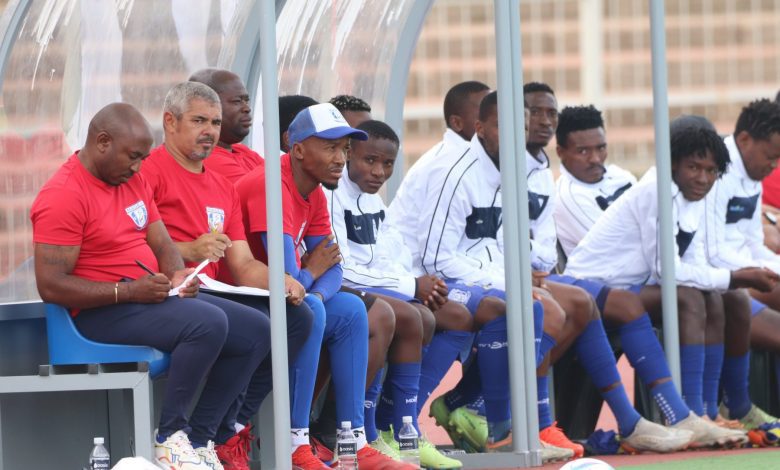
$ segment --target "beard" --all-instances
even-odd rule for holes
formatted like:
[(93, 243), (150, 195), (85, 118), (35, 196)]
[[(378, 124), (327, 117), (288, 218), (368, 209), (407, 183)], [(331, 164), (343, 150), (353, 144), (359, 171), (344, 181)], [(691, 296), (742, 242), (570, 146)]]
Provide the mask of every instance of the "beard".
[(331, 183), (321, 182), (322, 186), (327, 189), (332, 191), (337, 189), (338, 187), (338, 181), (334, 183)]

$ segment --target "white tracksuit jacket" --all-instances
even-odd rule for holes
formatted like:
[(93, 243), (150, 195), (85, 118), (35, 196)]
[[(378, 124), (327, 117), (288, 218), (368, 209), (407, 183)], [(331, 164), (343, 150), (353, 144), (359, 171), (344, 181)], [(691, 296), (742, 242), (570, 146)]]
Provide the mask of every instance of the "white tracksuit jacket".
[(501, 203), (500, 174), (475, 135), (470, 146), (465, 152), (454, 148), (447, 153), (438, 157), (452, 163), (449, 168), (429, 172), (428, 199), (422, 202), (421, 224), (418, 229), (418, 245), (422, 265), (427, 273), (475, 285), (504, 289), (503, 257), (497, 241), (502, 220)]
[(556, 225), (553, 216), (556, 204), (556, 189), (548, 155), (542, 151), (540, 156), (542, 160), (540, 162), (529, 153), (525, 152), (528, 184), (529, 217), (531, 244), (531, 266), (535, 271), (551, 272), (558, 262)]
[[(389, 289), (414, 298), (416, 286), (416, 276), (412, 267), (412, 258), (399, 233), (383, 223), (387, 209), (380, 195), (364, 193), (349, 177), (345, 169), (336, 190), (325, 190), (334, 235), (342, 256), (343, 280), (345, 285), (358, 289), (371, 287)], [(423, 273), (418, 268), (417, 276)]]
[(424, 207), (433, 197), (429, 195), (431, 175), (449, 169), (456, 158), (461, 156), (469, 147), (469, 142), (450, 129), (446, 129), (441, 141), (425, 153), (409, 170), (403, 179), (401, 185), (386, 212), (385, 225), (400, 233), (411, 253), (413, 266), (421, 268), (421, 257), (417, 246), (421, 223), (420, 219)]
[(733, 136), (729, 136), (724, 139), (730, 155), (731, 163), (726, 173), (717, 181), (705, 200), (706, 212), (706, 222), (705, 243), (707, 259), (714, 266), (734, 270), (746, 267), (761, 266), (780, 274), (780, 257), (764, 246), (761, 216), (762, 212), (761, 205), (762, 187), (761, 182), (752, 180), (747, 174), (742, 157), (737, 147)]
[[(639, 182), (608, 208), (599, 220), (572, 252), (567, 264), (565, 274), (580, 278), (596, 280), (614, 288), (627, 288), (634, 285), (658, 283), (661, 275), (659, 233), (660, 227), (658, 217), (656, 175), (654, 167), (642, 177)], [(675, 264), (677, 284), (707, 290), (726, 290), (730, 282), (730, 273), (729, 269), (713, 268), (708, 264), (704, 250), (703, 236), (696, 232), (704, 228), (704, 201), (691, 202), (685, 199), (677, 186), (672, 182), (674, 236), (677, 242)]]
[(560, 168), (561, 173), (556, 183), (557, 189), (557, 201), (554, 213), (554, 218), (557, 230), (557, 237), (565, 253), (568, 257), (577, 245), (601, 216), (606, 209), (631, 187), (636, 184), (636, 178), (629, 172), (615, 165), (607, 166), (602, 180), (593, 184), (583, 182), (571, 175), (562, 164)]

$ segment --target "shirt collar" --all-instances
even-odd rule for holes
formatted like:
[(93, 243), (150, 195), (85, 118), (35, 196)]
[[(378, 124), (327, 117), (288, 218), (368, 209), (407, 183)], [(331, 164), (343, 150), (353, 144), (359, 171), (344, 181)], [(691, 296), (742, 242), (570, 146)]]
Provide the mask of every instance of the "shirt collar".
[(458, 134), (448, 127), (443, 134), (443, 142), (445, 146), (453, 146), (456, 148), (462, 148), (464, 149), (470, 145), (470, 141), (464, 139)]
[(348, 168), (345, 167), (339, 183), (340, 187), (343, 187), (346, 193), (349, 197), (353, 199), (357, 199), (362, 193), (362, 192), (358, 185), (354, 182), (353, 182), (349, 176)]
[(745, 168), (743, 158), (735, 140), (734, 135), (729, 135), (723, 140), (728, 150), (731, 162), (727, 170), (730, 174), (732, 172), (738, 174), (741, 178), (750, 180), (756, 182), (749, 177)]
[(544, 150), (541, 150), (540, 155), (541, 161), (537, 159), (526, 150), (525, 154), (526, 156), (526, 165), (528, 174), (536, 170), (542, 170), (550, 168), (550, 164), (549, 157)]

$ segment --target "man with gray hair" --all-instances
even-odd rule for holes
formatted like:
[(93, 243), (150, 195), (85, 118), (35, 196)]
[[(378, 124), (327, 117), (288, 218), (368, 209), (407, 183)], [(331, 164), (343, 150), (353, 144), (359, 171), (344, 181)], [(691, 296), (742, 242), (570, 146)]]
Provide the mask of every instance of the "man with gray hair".
[[(215, 280), (221, 273), (232, 280), (231, 284), (268, 289), (268, 267), (255, 259), (246, 241), (239, 199), (231, 183), (219, 174), (204, 168), (204, 160), (212, 153), (219, 139), (222, 115), (219, 95), (208, 86), (198, 82), (183, 82), (173, 87), (165, 98), (163, 121), (165, 143), (154, 149), (141, 171), (152, 190), (160, 215), (186, 266), (195, 266), (206, 260), (210, 261), (200, 272)], [(225, 387), (238, 387), (242, 393), (249, 388), (244, 401), (234, 395), (225, 395), (231, 404), (223, 409), (209, 438), (217, 444), (202, 456), (215, 469), (248, 469), (242, 436), (237, 435), (236, 419), (243, 404), (251, 403), (255, 412), (271, 387), (271, 364), (270, 355), (262, 363), (241, 375), (222, 377)], [(287, 295), (288, 353), (293, 361), (311, 332), (313, 311), (303, 301), (304, 287), (289, 275), (285, 277), (285, 287)], [(266, 319), (269, 314), (268, 298), (229, 294), (216, 294), (223, 298), (252, 308), (252, 314)], [(192, 442), (197, 451), (202, 442)]]

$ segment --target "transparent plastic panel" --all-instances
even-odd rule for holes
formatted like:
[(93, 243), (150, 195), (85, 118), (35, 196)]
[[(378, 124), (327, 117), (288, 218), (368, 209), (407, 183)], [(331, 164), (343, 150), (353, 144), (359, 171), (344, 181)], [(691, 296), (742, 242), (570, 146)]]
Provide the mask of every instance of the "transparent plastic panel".
[[(232, 64), (237, 41), (254, 2), (235, 0), (172, 0), (168, 2), (149, 0), (36, 0), (31, 3), (7, 62), (0, 98), (0, 303), (19, 302), (37, 299), (32, 266), (32, 229), (29, 220), (29, 208), (40, 187), (72, 152), (84, 143), (90, 118), (107, 103), (124, 101), (139, 107), (155, 130), (157, 144), (161, 141), (161, 121), (163, 100), (169, 88), (202, 67), (225, 67)], [(0, 24), (11, 14), (4, 11)]]
[[(413, 0), (288, 0), (279, 14), (277, 28), (279, 95), (302, 94), (323, 102), (338, 94), (350, 94), (362, 98), (372, 106), (373, 116), (380, 119), (384, 117), (386, 94), (399, 39), (413, 4)], [(252, 147), (262, 149), (262, 132), (252, 132)], [(260, 105), (255, 106), (256, 122), (260, 122)], [(260, 83), (258, 83), (257, 97), (261, 96)]]

